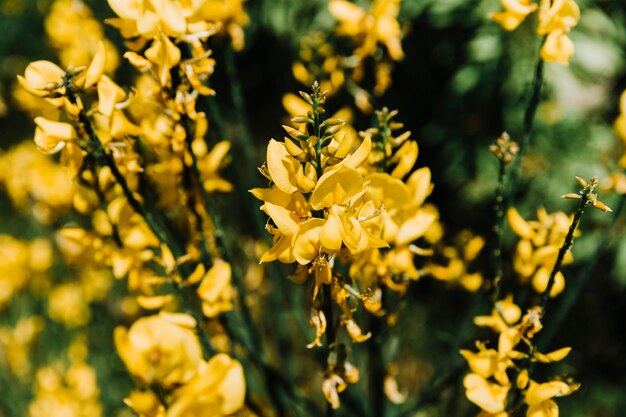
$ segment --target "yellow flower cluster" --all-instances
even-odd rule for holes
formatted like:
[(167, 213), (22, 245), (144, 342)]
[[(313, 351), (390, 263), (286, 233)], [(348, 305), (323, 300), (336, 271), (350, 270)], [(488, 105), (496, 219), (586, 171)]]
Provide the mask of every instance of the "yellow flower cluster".
[[(559, 250), (564, 241), (571, 223), (571, 218), (563, 212), (557, 212), (549, 215), (544, 208), (537, 209), (537, 221), (525, 221), (514, 208), (510, 208), (507, 213), (507, 219), (512, 230), (521, 238), (516, 247), (516, 251), (513, 260), (513, 267), (524, 282), (530, 280), (535, 291), (542, 293), (546, 290), (552, 269), (556, 261)], [(565, 286), (565, 280), (562, 272), (557, 271), (554, 283), (549, 296), (554, 297), (562, 292)], [(567, 251), (563, 260), (564, 265), (573, 263), (573, 256), (571, 251)]]
[(206, 1), (194, 0), (190, 1), (174, 0), (108, 0), (109, 5), (119, 18), (109, 19), (109, 23), (119, 29), (123, 37), (128, 39), (140, 37), (134, 44), (139, 48), (145, 41), (161, 34), (171, 37), (193, 38), (204, 32), (215, 30), (214, 23), (220, 23), (224, 31), (231, 37), (234, 50), (241, 50), (244, 45), (244, 39), (243, 26), (247, 25), (249, 19), (243, 7), (243, 0), (230, 0), (222, 1), (214, 0)]
[(201, 412), (206, 415), (219, 416), (230, 415), (243, 407), (245, 395), (245, 380), (241, 364), (225, 354), (214, 355), (208, 362), (203, 360), (198, 336), (194, 332), (196, 325), (195, 320), (188, 314), (163, 313), (142, 318), (136, 321), (128, 330), (122, 327), (115, 328), (115, 341), (119, 354), (132, 375), (148, 386), (158, 386), (165, 390), (167, 396), (165, 404), (152, 390), (135, 390), (124, 402), (142, 417), (192, 417)]
[(99, 401), (100, 390), (98, 388), (95, 369), (83, 361), (75, 361), (66, 369), (59, 363), (39, 369), (36, 374), (35, 397), (28, 407), (28, 416), (33, 417), (59, 417), (64, 416), (87, 417), (98, 417), (103, 415), (102, 407)]
[[(406, 181), (401, 180), (413, 169), (417, 156), (417, 143), (407, 140), (410, 135), (404, 134), (394, 138), (389, 131), (383, 133), (376, 129), (364, 132), (362, 141), (353, 152), (354, 138), (348, 134), (341, 135), (345, 121), (336, 118), (322, 119), (325, 95), (315, 83), (312, 95), (301, 93), (312, 109), (308, 114), (295, 117), (293, 121), (301, 125), (301, 129), (285, 127), (289, 136), (282, 142), (271, 139), (267, 149), (267, 161), (261, 170), (271, 183), (270, 188), (255, 189), (251, 192), (263, 202), (262, 209), (271, 219), (267, 229), (274, 235), (274, 245), (261, 258), (262, 263), (276, 260), (310, 266), (318, 285), (332, 283), (332, 265), (340, 255), (346, 254), (355, 260), (350, 275), (368, 285), (379, 274), (387, 285), (393, 285), (392, 280), (406, 276), (416, 280), (419, 276), (412, 263), (413, 253), (424, 253), (411, 243), (426, 233), (437, 217), (436, 209), (422, 205), (432, 189), (429, 168), (423, 168), (412, 173)], [(395, 113), (385, 112), (378, 113), (386, 127)], [(393, 247), (383, 254), (379, 249)], [(380, 164), (390, 170), (391, 174), (386, 173)]]
[(405, 57), (401, 44), (403, 34), (398, 19), (401, 0), (375, 0), (367, 11), (356, 4), (346, 0), (331, 0), (328, 5), (329, 13), (338, 21), (334, 32), (338, 37), (348, 38), (354, 49), (346, 52), (336, 50), (328, 40), (328, 36), (316, 31), (300, 40), (300, 61), (296, 61), (292, 68), (294, 77), (304, 85), (308, 86), (317, 80), (323, 91), (328, 91), (329, 95), (334, 94), (344, 87), (354, 97), (355, 103), (363, 112), (370, 113), (373, 109), (369, 92), (359, 85), (364, 79), (367, 73), (366, 60), (372, 60), (374, 64), (374, 72), (375, 84), (373, 88), (374, 94), (380, 96), (392, 85), (391, 73), (394, 61), (400, 61)]
[(34, 281), (45, 281), (47, 272), (52, 265), (53, 259), (52, 247), (49, 241), (42, 238), (34, 240), (31, 242), (25, 242), (8, 235), (0, 235), (0, 310), (3, 310), (17, 293), (31, 284), (35, 285)]
[(519, 308), (510, 296), (497, 302), (490, 316), (479, 316), (474, 319), (475, 325), (491, 328), (498, 336), (497, 349), (487, 347), (486, 343), (476, 342), (477, 352), (462, 349), (460, 352), (467, 362), (471, 372), (465, 376), (463, 383), (467, 398), (483, 410), (478, 416), (485, 417), (503, 417), (518, 416), (522, 407), (526, 408), (526, 417), (558, 417), (558, 407), (553, 398), (567, 395), (578, 389), (579, 384), (558, 379), (553, 379), (542, 383), (532, 380), (529, 368), (531, 363), (551, 363), (560, 361), (568, 355), (572, 348), (567, 347), (545, 354), (538, 352), (531, 339), (542, 329), (540, 307), (530, 308), (523, 317)]
[(11, 374), (16, 376), (21, 380), (26, 378), (32, 372), (31, 347), (36, 340), (43, 329), (44, 323), (43, 318), (39, 316), (22, 317), (13, 327), (3, 326), (0, 327), (0, 365), (3, 370), (8, 370)]
[(98, 20), (94, 19), (92, 11), (81, 1), (71, 0), (55, 0), (52, 4), (45, 21), (45, 27), (50, 45), (58, 50), (60, 63), (65, 67), (76, 67), (88, 65), (96, 54), (101, 40), (106, 51), (107, 59), (105, 71), (112, 74), (119, 65), (119, 60), (116, 47), (108, 40), (104, 39), (104, 30), (102, 25)]
[[(139, 52), (125, 52), (124, 57), (141, 74), (130, 92), (104, 73), (117, 58), (109, 53), (106, 40), (99, 40), (90, 61), (77, 63), (73, 57), (66, 70), (49, 61), (32, 62), (18, 79), (23, 89), (48, 106), (44, 116), (36, 117), (35, 145), (45, 154), (61, 154), (60, 163), (66, 167), (74, 184), (67, 183), (62, 207), (71, 206), (90, 220), (91, 225), (69, 226), (57, 231), (56, 244), (68, 263), (81, 267), (78, 280), (49, 287), (48, 316), (70, 327), (86, 325), (91, 318), (89, 303), (106, 295), (111, 277), (128, 278), (128, 287), (137, 305), (147, 310), (163, 310), (158, 314), (138, 319), (128, 330), (119, 326), (115, 331), (115, 343), (120, 356), (142, 388), (132, 392), (125, 402), (141, 416), (185, 417), (201, 412), (217, 416), (230, 415), (243, 407), (245, 384), (242, 365), (225, 354), (217, 354), (207, 362), (196, 332), (202, 326), (190, 315), (165, 311), (176, 310), (183, 294), (198, 303), (198, 319), (213, 320), (233, 307), (232, 270), (229, 263), (221, 259), (207, 205), (208, 193), (231, 190), (233, 186), (218, 173), (228, 161), (229, 143), (223, 140), (210, 148), (205, 139), (209, 128), (205, 113), (197, 110), (197, 99), (216, 94), (208, 85), (215, 66), (206, 39), (223, 29), (231, 36), (235, 50), (244, 46), (242, 25), (248, 23), (241, 1), (108, 1), (118, 18), (110, 20)], [(64, 9), (61, 0), (52, 13), (67, 13), (67, 26), (86, 13), (84, 9)], [(56, 42), (69, 57), (75, 45), (65, 41), (65, 27), (55, 27)], [(2, 180), (16, 193), (15, 199), (29, 197), (12, 176)], [(36, 199), (59, 211), (44, 195)], [(42, 185), (48, 185), (56, 178), (51, 176)]]
[(540, 0), (539, 5), (530, 0), (501, 0), (504, 11), (491, 13), (490, 18), (499, 24), (506, 30), (511, 31), (516, 29), (525, 19), (529, 15), (538, 10), (538, 20), (537, 35), (545, 38), (541, 51), (541, 58), (547, 62), (555, 62), (564, 65), (568, 65), (570, 59), (574, 53), (574, 44), (568, 36), (569, 31), (577, 24), (580, 18), (580, 9), (574, 0)]
[(21, 211), (30, 213), (40, 222), (46, 224), (52, 223), (72, 207), (74, 186), (68, 177), (65, 169), (45, 155), (38, 151), (31, 141), (21, 143), (0, 156), (0, 183), (6, 191), (13, 205)]

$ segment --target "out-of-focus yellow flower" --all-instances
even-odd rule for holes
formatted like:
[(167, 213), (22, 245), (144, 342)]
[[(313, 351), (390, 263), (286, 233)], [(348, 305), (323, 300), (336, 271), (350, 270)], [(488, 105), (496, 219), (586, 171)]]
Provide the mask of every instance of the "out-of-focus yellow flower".
[(392, 59), (396, 61), (403, 59), (404, 55), (401, 45), (402, 31), (397, 20), (400, 6), (400, 0), (375, 0), (369, 12), (346, 0), (330, 0), (329, 5), (329, 12), (340, 22), (337, 30), (338, 34), (350, 37), (357, 43), (356, 55), (362, 58), (373, 55), (379, 43), (384, 45)]
[(203, 2), (198, 14), (201, 18), (211, 22), (220, 22), (222, 30), (228, 34), (232, 41), (232, 46), (235, 51), (241, 51), (245, 45), (245, 40), (243, 28), (249, 23), (249, 17), (243, 7), (245, 0), (209, 0)]
[(187, 32), (187, 25), (186, 16), (196, 11), (199, 6), (200, 1), (188, 2), (184, 2), (187, 8), (184, 8), (183, 2), (176, 0), (108, 0), (109, 5), (114, 12), (120, 17), (119, 21), (113, 21), (113, 24), (123, 27), (122, 36), (127, 37), (137, 34), (147, 38), (151, 38), (160, 31), (167, 36), (180, 36)]
[(76, 362), (65, 369), (58, 363), (39, 369), (36, 374), (35, 396), (28, 408), (28, 416), (33, 417), (59, 417), (63, 416), (84, 417), (98, 417), (102, 415), (102, 407), (98, 399), (100, 392), (97, 383), (95, 370), (87, 364), (82, 362)]
[[(541, 37), (546, 37), (540, 53), (542, 59), (546, 62), (552, 62), (567, 65), (574, 52), (574, 44), (568, 36), (569, 31), (577, 24), (580, 18), (580, 9), (574, 0), (540, 0), (538, 19), (537, 34)], [(529, 0), (500, 0), (505, 11), (492, 13), (488, 16), (508, 31), (515, 30), (525, 19), (529, 15), (537, 10), (537, 4)]]
[[(571, 222), (570, 217), (563, 212), (548, 214), (542, 207), (538, 211), (538, 220), (526, 222), (513, 207), (507, 211), (507, 218), (513, 231), (521, 238), (517, 245), (513, 261), (514, 268), (523, 280), (531, 280), (533, 288), (541, 294), (547, 287), (550, 274), (555, 263), (560, 248), (563, 243)], [(555, 277), (555, 281), (550, 294), (552, 298), (564, 290), (565, 283), (564, 275), (559, 270)], [(569, 250), (565, 255), (563, 263), (568, 264), (573, 262), (573, 255)]]
[(75, 327), (87, 324), (91, 319), (91, 314), (86, 297), (81, 286), (75, 283), (68, 283), (57, 286), (53, 289), (49, 296), (49, 314), (51, 319), (61, 322), (69, 327)]
[[(201, 348), (197, 337), (191, 329), (171, 321), (160, 315), (141, 318), (134, 323), (129, 330), (122, 327), (116, 327), (114, 334), (114, 339), (119, 354), (131, 374), (147, 384), (157, 383), (167, 387), (188, 382), (197, 374), (202, 355)], [(195, 323), (192, 317), (185, 315), (181, 315), (185, 318)]]
[(204, 276), (197, 291), (197, 293), (202, 302), (202, 310), (204, 315), (210, 318), (214, 318), (220, 313), (231, 310), (233, 306), (231, 301), (232, 297), (231, 278), (232, 272), (230, 264), (220, 259), (216, 259), (214, 264)]
[(16, 323), (14, 327), (0, 327), (0, 360), (0, 364), (3, 369), (9, 369), (11, 373), (19, 378), (24, 378), (31, 372), (33, 364), (30, 359), (30, 347), (43, 329), (44, 322), (42, 317), (36, 316), (22, 318)]
[(491, 13), (489, 16), (492, 20), (499, 24), (506, 30), (510, 31), (514, 30), (524, 21), (527, 16), (537, 10), (537, 4), (532, 2), (531, 0), (501, 0), (504, 11)]
[(541, 0), (539, 11), (539, 23), (537, 32), (541, 37), (555, 31), (562, 31), (566, 33), (577, 24), (580, 18), (580, 9), (574, 0)]
[(571, 39), (561, 30), (556, 30), (549, 33), (541, 50), (541, 56), (544, 61), (559, 63), (563, 65), (568, 65), (570, 59), (574, 53), (574, 45)]
[(559, 380), (555, 380), (544, 383), (537, 383), (531, 380), (525, 395), (524, 400), (528, 407), (526, 417), (558, 417), (559, 413), (557, 403), (551, 398), (565, 396), (570, 394), (578, 389), (579, 385), (575, 383), (569, 384)]
[(472, 402), (488, 413), (495, 414), (501, 413), (505, 410), (509, 387), (489, 382), (485, 378), (473, 373), (471, 373), (465, 376), (463, 383), (466, 390), (466, 397)]
[(119, 60), (116, 48), (112, 43), (104, 38), (104, 30), (101, 23), (95, 19), (92, 12), (86, 4), (81, 1), (73, 0), (54, 0), (45, 21), (45, 27), (49, 42), (59, 53), (60, 64), (66, 68), (74, 67), (87, 66), (100, 51), (104, 50), (107, 58), (102, 68), (111, 74), (118, 66)]
[(231, 415), (241, 409), (244, 404), (246, 385), (242, 365), (236, 360), (225, 354), (217, 354), (207, 362), (200, 362), (196, 376), (174, 392), (175, 399), (166, 412), (166, 417), (192, 417), (200, 415), (209, 415), (217, 417)]
[[(568, 355), (572, 348), (566, 347), (545, 354), (538, 352), (532, 341), (535, 334), (541, 330), (541, 308), (537, 306), (530, 309), (522, 317), (520, 308), (509, 297), (497, 302), (491, 316), (480, 316), (475, 318), (475, 325), (491, 327), (499, 336), (497, 349), (488, 349), (483, 342), (477, 342), (478, 352), (464, 350), (460, 351), (470, 367), (471, 373), (466, 376), (464, 382), (467, 398), (483, 410), (479, 417), (508, 417), (512, 410), (508, 406), (512, 398), (519, 398), (523, 395), (524, 400), (528, 407), (527, 417), (558, 417), (558, 408), (552, 398), (556, 396), (567, 395), (578, 388), (578, 384), (574, 383), (569, 384), (559, 380), (553, 380), (540, 384), (530, 379), (530, 364), (534, 362), (547, 363), (560, 361)], [(509, 375), (515, 375), (515, 381), (509, 381)], [(518, 345), (524, 346), (518, 349)]]

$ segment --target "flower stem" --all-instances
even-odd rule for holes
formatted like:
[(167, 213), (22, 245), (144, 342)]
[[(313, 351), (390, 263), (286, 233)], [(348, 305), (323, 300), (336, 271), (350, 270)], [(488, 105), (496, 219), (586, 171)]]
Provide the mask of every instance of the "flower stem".
[[(544, 62), (539, 55), (536, 65), (532, 87), (532, 93), (525, 110), (523, 122), (523, 132), (516, 164), (515, 169), (511, 172), (509, 186), (509, 197), (515, 194), (517, 182), (521, 173), (524, 155), (530, 143), (534, 121), (540, 99), (541, 91), (544, 79), (543, 74)], [(506, 205), (503, 207), (506, 212)]]
[(505, 186), (506, 164), (501, 158), (499, 161), (499, 170), (494, 207), (495, 222), (493, 228), (494, 241), (492, 255), (492, 265), (493, 271), (492, 290), (491, 298), (494, 303), (499, 300), (501, 286), (500, 286), (503, 275), (502, 248), (502, 242), (504, 230), (504, 216), (507, 204), (505, 200)]
[(575, 213), (574, 217), (570, 226), (563, 245), (560, 247), (555, 264), (550, 274), (547, 286), (543, 293), (540, 306), (544, 316), (547, 306), (549, 297), (555, 281), (556, 274), (560, 271), (564, 257), (573, 244), (575, 230), (576, 230), (586, 207), (589, 205), (590, 201), (589, 195), (591, 191), (586, 187), (581, 193), (581, 197), (579, 206)]

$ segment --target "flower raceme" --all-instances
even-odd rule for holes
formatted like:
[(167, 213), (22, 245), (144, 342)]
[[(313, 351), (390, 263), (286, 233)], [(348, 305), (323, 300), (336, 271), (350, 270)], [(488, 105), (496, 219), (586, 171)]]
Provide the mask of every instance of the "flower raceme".
[(490, 328), (498, 334), (497, 348), (488, 348), (486, 344), (481, 342), (475, 343), (478, 351), (460, 350), (470, 369), (470, 373), (465, 376), (463, 383), (468, 399), (483, 410), (478, 416), (506, 417), (516, 415), (514, 410), (518, 410), (522, 405), (526, 407), (526, 417), (558, 417), (558, 407), (553, 398), (567, 395), (578, 389), (579, 384), (556, 379), (541, 383), (532, 380), (530, 363), (551, 363), (561, 361), (570, 353), (571, 348), (566, 347), (545, 354), (538, 352), (531, 339), (542, 329), (540, 307), (530, 308), (523, 317), (520, 308), (514, 303), (512, 297), (508, 296), (496, 303), (491, 315), (476, 317), (474, 321), (476, 325)]
[(504, 11), (491, 13), (489, 17), (508, 31), (515, 30), (525, 19), (529, 15), (538, 11), (538, 18), (537, 35), (546, 38), (541, 49), (541, 58), (547, 62), (553, 62), (568, 65), (570, 59), (574, 53), (574, 44), (567, 35), (572, 28), (577, 24), (580, 18), (580, 9), (574, 0), (540, 0), (539, 5), (529, 0), (501, 0)]
[[(507, 213), (508, 222), (513, 231), (520, 237), (513, 260), (513, 267), (523, 281), (530, 280), (532, 285), (536, 292), (543, 293), (547, 287), (550, 274), (556, 260), (559, 249), (562, 245), (571, 223), (571, 218), (563, 212), (548, 213), (541, 207), (537, 212), (537, 220), (531, 221), (524, 220), (515, 208), (510, 208)], [(562, 272), (557, 271), (554, 283), (549, 296), (554, 297), (562, 292), (565, 286), (565, 279)], [(573, 255), (569, 250), (565, 255), (563, 262), (564, 265), (573, 263)]]
[[(311, 273), (315, 276), (314, 301), (321, 285), (331, 285), (332, 298), (342, 311), (340, 322), (355, 343), (369, 338), (354, 321), (350, 299), (355, 297), (363, 301), (365, 308), (376, 314), (382, 314), (381, 286), (400, 292), (404, 291), (409, 281), (418, 279), (421, 275), (414, 265), (414, 255), (429, 255), (429, 250), (419, 248), (414, 242), (423, 237), (436, 222), (438, 216), (436, 208), (423, 204), (432, 189), (428, 167), (411, 172), (417, 158), (417, 144), (409, 139), (409, 133), (396, 136), (391, 132), (402, 125), (391, 121), (396, 112), (378, 111), (380, 126), (361, 133), (361, 143), (348, 132), (344, 132), (345, 121), (332, 117), (324, 120), (325, 94), (315, 82), (312, 95), (300, 93), (311, 110), (291, 119), (298, 128), (284, 126), (287, 134), (282, 142), (271, 139), (268, 144), (265, 164), (260, 169), (270, 182), (269, 187), (250, 190), (263, 203), (261, 208), (269, 217), (266, 228), (273, 236), (273, 246), (261, 256), (261, 262), (279, 261), (299, 264), (298, 276), (303, 280)], [(326, 318), (321, 310), (312, 308), (311, 322), (316, 328), (316, 338), (309, 346), (319, 345), (327, 326)], [(348, 267), (349, 276), (338, 278), (333, 269), (338, 262)], [(361, 294), (357, 288), (367, 289)]]

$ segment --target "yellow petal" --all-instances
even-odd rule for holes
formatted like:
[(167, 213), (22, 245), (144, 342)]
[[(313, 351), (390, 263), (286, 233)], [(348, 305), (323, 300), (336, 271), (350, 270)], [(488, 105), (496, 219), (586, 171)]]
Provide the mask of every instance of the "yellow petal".
[(111, 118), (116, 104), (122, 101), (126, 96), (125, 91), (106, 75), (102, 75), (99, 80), (97, 87), (99, 103), (98, 106), (99, 113)]
[(519, 236), (525, 239), (532, 239), (535, 233), (531, 226), (524, 220), (515, 208), (512, 207), (507, 210), (507, 219), (512, 230)]
[(410, 201), (409, 189), (401, 180), (385, 173), (375, 173), (367, 176), (366, 179), (369, 183), (366, 194), (370, 200), (371, 199), (381, 201), (387, 210), (399, 210), (406, 206)]
[(571, 351), (571, 347), (565, 347), (546, 354), (542, 354), (538, 352), (535, 352), (534, 359), (540, 362), (546, 363), (553, 362), (557, 362), (565, 358)]
[(18, 76), (18, 81), (25, 90), (32, 94), (41, 97), (45, 97), (49, 92), (45, 90), (48, 85), (61, 83), (62, 80), (65, 75), (65, 71), (53, 63), (45, 60), (40, 60), (30, 63), (27, 67), (24, 74), (24, 77)]
[(323, 219), (313, 218), (301, 223), (298, 233), (295, 237), (293, 252), (294, 257), (297, 262), (302, 265), (306, 265), (315, 259), (319, 255), (320, 249), (320, 240), (319, 235), (324, 223)]
[(315, 188), (312, 193), (309, 201), (313, 210), (320, 210), (331, 206), (335, 204), (339, 205), (343, 204), (348, 200), (363, 190), (364, 185), (363, 180), (359, 172), (354, 169), (342, 166), (337, 169), (327, 172), (320, 177)]
[(296, 176), (296, 167), (298, 163), (287, 151), (284, 144), (271, 139), (268, 145), (266, 157), (267, 159), (267, 168), (274, 184), (284, 193), (291, 194), (298, 190)]
[(74, 140), (76, 137), (76, 133), (72, 125), (62, 122), (51, 121), (42, 117), (38, 117), (34, 120), (37, 126), (34, 139), (37, 146), (42, 152), (50, 154), (56, 153), (62, 149), (66, 142)]
[(558, 63), (562, 65), (567, 66), (571, 57), (574, 55), (574, 45), (570, 38), (566, 34), (558, 30), (552, 32), (548, 35), (544, 44), (541, 50), (541, 56), (543, 60), (547, 62)]
[(525, 395), (525, 402), (530, 406), (534, 406), (542, 403), (556, 396), (568, 395), (571, 391), (569, 385), (562, 381), (551, 381), (540, 384), (532, 382), (531, 383)]
[(109, 5), (114, 12), (120, 17), (128, 19), (136, 19), (140, 12), (141, 2), (143, 0), (108, 0)]
[(406, 183), (409, 188), (412, 199), (412, 204), (419, 207), (431, 193), (433, 188), (431, 181), (431, 172), (428, 167), (424, 167), (417, 170), (411, 174)]
[(361, 166), (367, 159), (371, 151), (372, 145), (370, 136), (369, 135), (364, 138), (362, 143), (357, 150), (343, 161), (343, 165), (346, 167), (355, 169)]
[(293, 213), (285, 208), (268, 202), (266, 202), (264, 206), (267, 213), (274, 222), (283, 235), (291, 236), (298, 231), (298, 224), (297, 219)]
[(463, 383), (466, 390), (466, 396), (471, 402), (477, 405), (482, 409), (490, 413), (495, 414), (504, 411), (509, 388), (488, 382), (483, 378), (476, 374), (470, 373), (464, 379)]
[(329, 211), (329, 216), (321, 230), (319, 235), (322, 246), (329, 251), (337, 251), (341, 248), (342, 244), (342, 240), (340, 231), (341, 223), (336, 211), (332, 206)]
[(398, 163), (391, 173), (392, 176), (400, 179), (410, 172), (414, 165), (417, 159), (418, 155), (418, 146), (417, 142), (413, 141), (406, 141), (402, 146), (397, 152), (397, 155), (400, 155), (400, 159)]
[(104, 43), (100, 40), (97, 47), (97, 51), (94, 57), (86, 71), (85, 76), (85, 83), (84, 88), (88, 88), (96, 84), (103, 73), (105, 68), (106, 62), (106, 52)]
[(558, 405), (553, 400), (549, 400), (529, 407), (526, 413), (526, 417), (559, 417)]
[(415, 214), (401, 225), (396, 237), (396, 244), (400, 246), (408, 244), (420, 237), (423, 236), (437, 218), (437, 214), (436, 213), (424, 210), (418, 210)]

